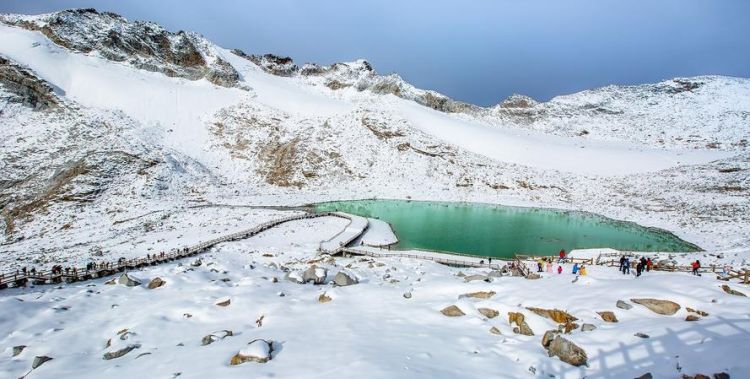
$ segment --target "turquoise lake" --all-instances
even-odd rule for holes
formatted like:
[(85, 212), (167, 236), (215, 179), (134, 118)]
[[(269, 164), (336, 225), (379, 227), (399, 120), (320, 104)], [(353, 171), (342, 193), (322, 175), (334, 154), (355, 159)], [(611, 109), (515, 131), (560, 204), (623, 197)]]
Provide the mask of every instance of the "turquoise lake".
[(380, 219), (389, 222), (400, 241), (395, 249), (419, 249), (509, 258), (517, 254), (557, 255), (560, 249), (595, 248), (607, 247), (627, 251), (651, 251), (676, 252), (699, 251), (700, 248), (679, 238), (667, 231), (615, 220), (589, 213), (538, 208), (513, 207), (489, 204), (414, 201), (404, 200), (355, 200), (314, 204), (316, 211), (340, 211), (361, 216)]

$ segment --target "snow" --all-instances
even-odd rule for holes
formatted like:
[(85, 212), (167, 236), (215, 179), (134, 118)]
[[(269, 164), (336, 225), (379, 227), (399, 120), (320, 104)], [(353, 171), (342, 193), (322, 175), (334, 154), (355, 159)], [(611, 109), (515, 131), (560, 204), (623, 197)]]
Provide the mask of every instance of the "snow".
[(271, 353), (269, 344), (264, 341), (259, 339), (252, 342), (246, 347), (240, 350), (239, 353), (240, 355), (250, 357), (257, 357), (264, 358), (270, 356), (270, 352)]

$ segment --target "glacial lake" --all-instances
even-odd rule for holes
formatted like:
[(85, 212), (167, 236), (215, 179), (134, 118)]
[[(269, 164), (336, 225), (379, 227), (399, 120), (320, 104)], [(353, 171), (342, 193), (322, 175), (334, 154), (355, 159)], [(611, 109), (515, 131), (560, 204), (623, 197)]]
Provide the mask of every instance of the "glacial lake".
[(510, 258), (517, 254), (556, 255), (560, 249), (570, 250), (581, 248), (611, 248), (628, 251), (686, 252), (702, 250), (697, 246), (685, 241), (665, 230), (650, 228), (589, 213), (539, 208), (512, 207), (492, 204), (414, 201), (404, 200), (356, 200), (320, 203), (313, 205), (316, 211), (339, 211), (366, 217), (380, 219), (390, 223), (399, 240), (396, 249), (418, 249), (462, 253), (495, 257)]

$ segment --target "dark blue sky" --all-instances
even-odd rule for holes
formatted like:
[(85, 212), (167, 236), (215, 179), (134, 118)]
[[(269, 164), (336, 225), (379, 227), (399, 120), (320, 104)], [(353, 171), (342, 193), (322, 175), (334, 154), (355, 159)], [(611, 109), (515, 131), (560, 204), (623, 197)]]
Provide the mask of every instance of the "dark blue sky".
[(673, 77), (711, 74), (750, 77), (750, 0), (471, 0), (396, 0), (374, 1), (340, 0), (297, 1), (281, 0), (252, 2), (235, 0), (211, 1), (175, 0), (99, 1), (85, 0), (1, 0), (0, 11), (33, 14), (74, 7), (92, 7), (121, 14), (128, 18), (155, 21), (169, 29), (197, 31), (223, 47), (237, 47), (251, 53), (271, 52), (292, 57), (300, 63), (311, 61), (325, 64), (359, 58), (368, 59), (379, 73), (396, 72), (418, 87), (436, 90), (458, 99), (484, 105), (494, 104), (513, 93), (527, 94), (542, 101), (554, 96), (609, 84), (633, 84), (651, 82)]

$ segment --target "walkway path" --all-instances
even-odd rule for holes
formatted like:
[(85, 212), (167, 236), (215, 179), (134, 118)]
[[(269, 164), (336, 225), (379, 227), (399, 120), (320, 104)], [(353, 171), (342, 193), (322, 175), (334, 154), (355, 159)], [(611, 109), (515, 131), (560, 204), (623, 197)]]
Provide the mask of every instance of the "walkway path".
[[(85, 267), (69, 268), (60, 272), (45, 271), (27, 272), (20, 271), (0, 273), (0, 289), (25, 286), (29, 282), (37, 285), (67, 282), (69, 283), (112, 275), (116, 273), (159, 264), (196, 255), (205, 252), (215, 245), (226, 242), (249, 238), (271, 228), (290, 221), (332, 216), (350, 220), (349, 226), (332, 239), (321, 244), (321, 252), (332, 253), (341, 248), (340, 243), (347, 244), (358, 237), (367, 228), (367, 222), (365, 218), (363, 227), (361, 217), (340, 213), (325, 212), (327, 213), (307, 213), (295, 215), (267, 222), (248, 229), (199, 243), (195, 245), (143, 257), (96, 264), (94, 268), (89, 270)], [(336, 248), (332, 250), (327, 249), (335, 244)]]
[(331, 215), (349, 219), (349, 223), (345, 229), (330, 239), (321, 243), (319, 250), (320, 252), (334, 255), (357, 239), (367, 230), (369, 224), (367, 218), (362, 217), (339, 212), (336, 212)]

